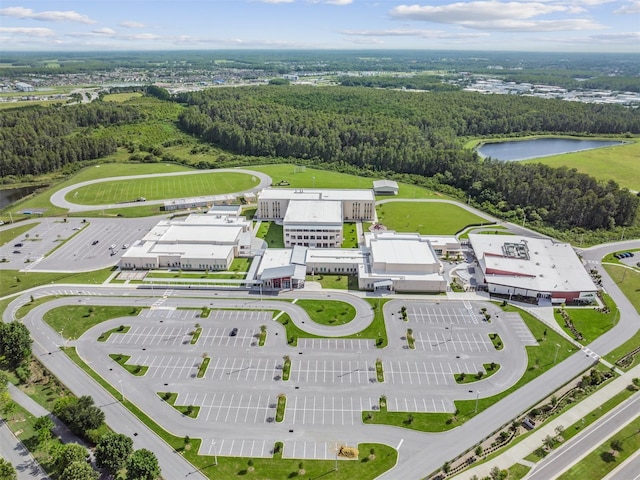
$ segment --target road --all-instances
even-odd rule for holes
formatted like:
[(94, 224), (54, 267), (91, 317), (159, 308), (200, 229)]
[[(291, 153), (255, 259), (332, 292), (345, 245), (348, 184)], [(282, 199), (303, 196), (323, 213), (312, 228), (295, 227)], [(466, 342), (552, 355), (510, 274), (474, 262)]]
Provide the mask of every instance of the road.
[[(272, 181), (271, 177), (263, 173), (249, 170), (235, 169), (219, 169), (178, 172), (159, 174), (151, 174), (103, 178), (77, 183), (59, 190), (53, 193), (50, 198), (52, 204), (61, 208), (67, 209), (71, 212), (93, 211), (106, 209), (140, 206), (141, 202), (129, 202), (105, 205), (81, 205), (70, 202), (66, 200), (66, 196), (71, 192), (82, 187), (99, 183), (108, 182), (115, 182), (148, 178), (167, 177), (187, 175), (196, 175), (210, 173), (222, 173), (226, 172), (243, 173), (257, 177), (260, 181), (258, 185), (252, 189), (241, 192), (231, 192), (236, 194), (249, 193), (255, 193), (271, 185)], [(143, 205), (160, 205), (172, 200), (178, 200), (183, 197), (174, 199), (147, 200)], [(226, 199), (229, 194), (208, 196), (213, 201), (218, 197)]]
[(18, 480), (49, 480), (49, 478), (19, 439), (14, 435), (2, 418), (0, 418), (0, 448), (1, 456), (12, 464), (16, 471)]
[(529, 473), (527, 480), (546, 480), (557, 477), (573, 465), (577, 463), (599, 445), (637, 417), (640, 410), (640, 393), (637, 393), (614, 409), (580, 435), (572, 439), (561, 447), (555, 450), (533, 468)]

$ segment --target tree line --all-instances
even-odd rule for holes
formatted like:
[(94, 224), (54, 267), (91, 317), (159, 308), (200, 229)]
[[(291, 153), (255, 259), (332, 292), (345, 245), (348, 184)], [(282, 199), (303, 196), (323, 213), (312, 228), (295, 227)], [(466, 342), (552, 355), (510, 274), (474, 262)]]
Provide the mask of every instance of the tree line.
[(358, 88), (268, 87), (217, 89), (180, 94), (174, 99), (188, 106), (179, 117), (179, 126), (185, 131), (236, 154), (260, 157), (285, 157), (336, 165), (349, 165), (378, 172), (391, 172), (432, 177), (439, 186), (461, 192), (489, 211), (503, 217), (526, 216), (556, 228), (608, 229), (633, 223), (640, 199), (613, 182), (599, 182), (595, 178), (572, 169), (482, 159), (473, 151), (461, 147), (464, 137), (515, 136), (552, 133), (587, 135), (592, 134), (640, 134), (640, 111), (613, 105), (596, 105), (504, 95), (489, 96), (466, 92), (447, 92), (408, 94), (404, 92)]
[(137, 122), (143, 119), (143, 115), (134, 107), (100, 102), (85, 105), (63, 106), (44, 108), (25, 108), (3, 111), (0, 115), (0, 177), (28, 175), (37, 175), (54, 171), (73, 163), (100, 158), (116, 152), (117, 143), (113, 139), (93, 137), (91, 130), (97, 127)]

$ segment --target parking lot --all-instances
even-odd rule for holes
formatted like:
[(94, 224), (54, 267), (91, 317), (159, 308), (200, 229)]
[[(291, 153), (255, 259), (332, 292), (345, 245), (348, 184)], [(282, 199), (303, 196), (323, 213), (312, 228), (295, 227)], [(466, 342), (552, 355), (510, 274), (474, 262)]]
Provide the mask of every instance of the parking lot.
[(0, 248), (0, 258), (4, 258), (8, 261), (0, 263), (0, 269), (34, 270), (58, 271), (62, 272), (95, 270), (115, 265), (125, 250), (123, 246), (132, 244), (143, 237), (157, 222), (157, 218), (120, 219), (88, 218), (85, 223), (81, 218), (68, 218), (67, 221), (44, 218), (41, 223)]
[[(524, 345), (536, 342), (518, 315), (502, 313), (494, 304), (476, 302), (407, 302), (408, 322), (403, 321), (397, 313), (404, 304), (394, 300), (385, 311), (389, 344), (384, 350), (375, 348), (374, 339), (299, 339), (297, 347), (287, 346), (283, 327), (272, 321), (272, 311), (211, 309), (207, 318), (201, 317), (202, 308), (185, 309), (172, 306), (172, 298), (169, 292), (134, 319), (113, 320), (117, 325), (128, 321), (131, 327), (127, 333), (111, 335), (107, 342), (95, 344), (104, 356), (113, 353), (130, 354), (129, 364), (147, 366), (148, 370), (143, 377), (128, 377), (128, 395), (143, 406), (164, 390), (178, 393), (176, 404), (200, 406), (197, 422), (218, 430), (228, 424), (227, 435), (203, 440), (201, 452), (208, 454), (215, 448), (218, 455), (269, 456), (275, 441), (285, 441), (285, 453), (292, 458), (327, 458), (331, 456), (331, 439), (326, 434), (303, 440), (298, 436), (290, 441), (282, 438), (282, 427), (296, 432), (322, 426), (361, 426), (363, 411), (378, 410), (381, 396), (386, 397), (388, 412), (450, 413), (455, 411), (454, 400), (475, 398), (481, 389), (488, 396), (509, 386), (510, 368), (526, 368)], [(501, 366), (489, 383), (457, 384), (454, 375), (462, 373), (472, 375), (484, 370), (484, 365), (493, 361)], [(275, 422), (278, 398), (282, 393), (287, 397), (283, 422)], [(259, 440), (251, 434), (233, 430), (233, 425), (245, 425), (262, 432)], [(497, 351), (488, 336), (498, 332), (506, 347)], [(257, 346), (261, 324), (267, 327), (267, 341), (263, 347)], [(406, 332), (409, 327), (413, 330), (416, 349), (407, 348)], [(383, 364), (384, 383), (378, 381), (376, 367), (378, 358)], [(107, 376), (125, 371), (111, 360)], [(210, 359), (202, 378), (196, 377), (205, 356)], [(283, 379), (285, 356), (291, 361), (288, 381)], [(190, 344), (197, 323), (202, 329), (196, 344)], [(483, 307), (492, 317), (491, 322), (485, 321)], [(162, 410), (174, 408), (162, 403)]]

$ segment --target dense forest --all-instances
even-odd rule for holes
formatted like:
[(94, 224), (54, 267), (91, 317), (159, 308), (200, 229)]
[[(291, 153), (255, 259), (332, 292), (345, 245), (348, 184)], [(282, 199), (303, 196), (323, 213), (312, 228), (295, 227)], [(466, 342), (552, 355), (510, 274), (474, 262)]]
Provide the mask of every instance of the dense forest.
[(190, 106), (180, 115), (179, 125), (186, 131), (229, 151), (242, 155), (311, 159), (326, 163), (352, 165), (356, 167), (433, 177), (437, 182), (463, 191), (489, 210), (511, 211), (524, 210), (528, 216), (557, 228), (583, 227), (588, 229), (609, 228), (633, 223), (640, 199), (612, 182), (603, 183), (574, 170), (552, 168), (538, 164), (509, 163), (479, 158), (475, 152), (461, 148), (461, 137), (498, 135), (503, 136), (537, 133), (607, 134), (640, 134), (640, 111), (616, 106), (585, 104), (511, 96), (487, 96), (464, 92), (409, 94), (402, 92), (361, 88), (291, 88), (271, 86), (264, 88), (218, 89), (177, 95), (175, 99)]
[(115, 152), (117, 145), (113, 139), (91, 136), (91, 128), (138, 121), (143, 118), (137, 109), (127, 106), (97, 102), (92, 104), (84, 105), (20, 109), (4, 111), (0, 116), (0, 177), (27, 175), (37, 175), (58, 170), (66, 165), (81, 161), (100, 158)]

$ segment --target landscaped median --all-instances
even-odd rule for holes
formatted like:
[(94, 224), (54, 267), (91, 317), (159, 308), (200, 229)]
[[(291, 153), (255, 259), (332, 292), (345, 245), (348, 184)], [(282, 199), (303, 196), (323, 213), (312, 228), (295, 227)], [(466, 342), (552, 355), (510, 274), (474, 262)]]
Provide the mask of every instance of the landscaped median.
[[(136, 316), (142, 311), (140, 307), (123, 306), (67, 305), (54, 308), (46, 312), (42, 319), (57, 332), (61, 332), (66, 339), (77, 339), (85, 332), (94, 326), (111, 319), (132, 316)], [(119, 327), (109, 332), (126, 333), (124, 328)], [(105, 333), (103, 338), (99, 341), (106, 341), (109, 335)]]
[(110, 358), (115, 361), (131, 374), (135, 376), (144, 376), (148, 370), (149, 366), (137, 365), (130, 365), (126, 362), (131, 358), (129, 355), (119, 354), (109, 354)]
[(190, 405), (176, 405), (176, 402), (178, 394), (174, 392), (158, 392), (158, 396), (161, 398), (179, 412), (185, 416), (192, 418), (197, 418), (200, 410), (200, 406)]
[[(359, 455), (357, 460), (340, 462), (339, 470), (334, 470), (335, 460), (304, 460), (306, 475), (311, 478), (321, 478), (325, 480), (373, 480), (394, 466), (397, 461), (397, 451), (391, 447), (381, 444), (364, 443), (358, 445)], [(202, 440), (173, 435), (165, 430), (133, 403), (126, 399), (121, 404), (126, 408), (177, 452), (183, 455), (200, 473), (213, 480), (237, 478), (238, 472), (246, 470), (247, 458), (217, 456), (218, 463), (215, 467), (213, 456), (198, 455)], [(281, 458), (282, 442), (275, 442), (280, 444), (280, 451), (274, 446), (272, 458), (251, 458), (255, 474), (260, 474), (256, 478), (295, 478), (299, 470), (299, 460)], [(121, 398), (121, 394), (85, 363), (78, 355), (74, 348), (68, 348), (64, 351), (75, 363), (115, 398)], [(370, 450), (376, 451), (374, 459), (370, 459)]]

